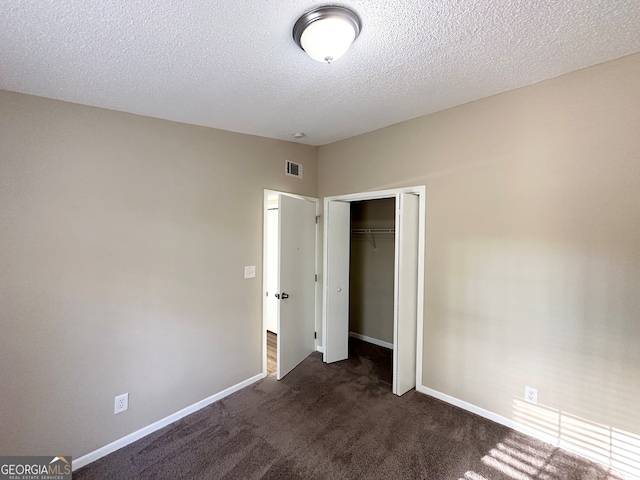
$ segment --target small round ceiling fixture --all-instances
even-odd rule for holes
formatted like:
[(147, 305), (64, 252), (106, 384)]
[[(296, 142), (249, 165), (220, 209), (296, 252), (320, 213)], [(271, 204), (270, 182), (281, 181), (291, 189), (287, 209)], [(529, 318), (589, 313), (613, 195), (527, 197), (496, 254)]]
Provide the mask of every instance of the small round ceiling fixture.
[(292, 136), (297, 139), (300, 139), (305, 137), (307, 135), (303, 132), (297, 132), (292, 135)]
[(358, 36), (362, 27), (360, 19), (356, 13), (344, 7), (336, 6), (322, 6), (308, 12), (299, 18), (293, 28), (293, 37), (296, 43), (312, 58), (317, 61), (330, 63), (338, 59), (345, 54), (349, 47)]

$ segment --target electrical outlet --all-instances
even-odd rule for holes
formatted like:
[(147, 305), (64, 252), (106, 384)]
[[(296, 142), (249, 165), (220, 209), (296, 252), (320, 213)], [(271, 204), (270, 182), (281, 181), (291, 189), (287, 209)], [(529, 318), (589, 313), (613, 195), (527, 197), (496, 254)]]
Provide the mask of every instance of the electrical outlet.
[(525, 385), (525, 389), (524, 400), (528, 402), (533, 404), (537, 404), (538, 394), (538, 390), (534, 388), (526, 386)]
[(127, 410), (128, 408), (128, 393), (126, 393), (115, 397), (114, 415), (115, 414), (117, 414)]

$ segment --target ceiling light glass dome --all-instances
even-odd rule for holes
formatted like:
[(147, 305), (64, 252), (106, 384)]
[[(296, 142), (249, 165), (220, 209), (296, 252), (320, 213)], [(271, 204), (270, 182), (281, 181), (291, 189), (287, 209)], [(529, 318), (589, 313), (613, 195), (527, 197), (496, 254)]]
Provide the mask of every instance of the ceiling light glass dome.
[(297, 44), (312, 58), (317, 61), (330, 63), (342, 57), (360, 33), (361, 27), (361, 22), (358, 16), (352, 11), (343, 7), (331, 6), (317, 8), (300, 17), (293, 28), (293, 37)]

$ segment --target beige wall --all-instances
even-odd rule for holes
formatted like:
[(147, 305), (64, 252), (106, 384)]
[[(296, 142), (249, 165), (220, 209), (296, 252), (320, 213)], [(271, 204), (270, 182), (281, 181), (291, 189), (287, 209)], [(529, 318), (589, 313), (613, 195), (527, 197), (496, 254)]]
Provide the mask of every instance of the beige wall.
[[(81, 456), (261, 372), (262, 201), (264, 187), (317, 197), (317, 148), (165, 121), (0, 91), (0, 382), (1, 454), (43, 455), (61, 452)], [(283, 175), (285, 158), (304, 164), (304, 180)], [(129, 392), (129, 411), (113, 416), (114, 395)], [(244, 265), (257, 265), (257, 279), (243, 280)]]
[(539, 389), (539, 407), (528, 413), (548, 412), (551, 428), (559, 415), (574, 415), (598, 424), (640, 434), (640, 416), (636, 414), (640, 390), (640, 87), (640, 53), (544, 82), (454, 108), (319, 148), (319, 191), (322, 196), (421, 184), (426, 185), (425, 295), (423, 385), (511, 419), (533, 424), (519, 404), (525, 384)]
[[(349, 279), (350, 284), (349, 291), (350, 298), (349, 307), (349, 327), (350, 331), (393, 344), (394, 322), (394, 285), (395, 239), (393, 234), (356, 234), (351, 235)], [(395, 199), (388, 198), (351, 203), (351, 229), (393, 229), (395, 222)]]

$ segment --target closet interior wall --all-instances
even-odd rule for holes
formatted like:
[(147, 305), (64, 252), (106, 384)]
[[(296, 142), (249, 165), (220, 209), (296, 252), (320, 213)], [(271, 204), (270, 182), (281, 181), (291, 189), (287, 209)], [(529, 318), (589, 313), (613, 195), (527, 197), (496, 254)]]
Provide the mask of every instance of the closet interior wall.
[(394, 321), (393, 303), (394, 299), (395, 225), (395, 198), (351, 202), (351, 232), (350, 271), (350, 312), (349, 329), (352, 333), (389, 344), (393, 344)]

